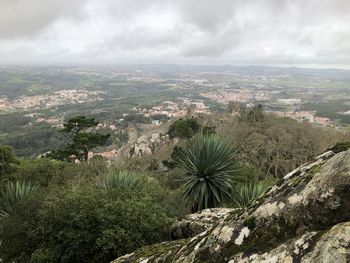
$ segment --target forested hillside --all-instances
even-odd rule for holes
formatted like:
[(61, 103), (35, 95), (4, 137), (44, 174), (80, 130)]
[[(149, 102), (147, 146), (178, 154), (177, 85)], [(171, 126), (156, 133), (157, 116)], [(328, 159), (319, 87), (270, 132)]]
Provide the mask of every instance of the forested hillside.
[(133, 144), (126, 144), (121, 154), (112, 162), (101, 156), (88, 157), (88, 151), (106, 143), (109, 134), (93, 129), (97, 122), (81, 115), (66, 121), (61, 131), (52, 131), (59, 134), (66, 133), (58, 147), (42, 157), (34, 159), (18, 158), (11, 147), (2, 145), (0, 149), (0, 187), (1, 191), (0, 220), (0, 258), (5, 262), (107, 262), (141, 247), (171, 239), (170, 228), (177, 219), (189, 213), (208, 208), (243, 208), (248, 206), (287, 173), (325, 151), (335, 143), (341, 149), (349, 147), (349, 134), (331, 129), (316, 128), (307, 123), (300, 123), (291, 119), (278, 117), (270, 113), (265, 113), (260, 106), (210, 115), (205, 115), (175, 120), (168, 128), (167, 143), (159, 144), (150, 154), (130, 155)]

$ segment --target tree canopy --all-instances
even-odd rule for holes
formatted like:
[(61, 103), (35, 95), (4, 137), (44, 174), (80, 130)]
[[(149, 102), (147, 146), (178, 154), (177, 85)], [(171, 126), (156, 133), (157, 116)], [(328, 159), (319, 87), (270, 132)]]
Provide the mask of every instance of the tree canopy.
[(191, 138), (194, 134), (200, 130), (201, 126), (196, 119), (180, 119), (171, 124), (169, 128), (168, 133), (171, 138), (177, 138), (175, 137), (182, 138)]
[(105, 144), (109, 138), (111, 134), (101, 134), (94, 132), (92, 132), (93, 128), (97, 126), (98, 122), (96, 122), (94, 118), (87, 118), (84, 116), (79, 115), (70, 119), (64, 124), (64, 128), (60, 131), (71, 135), (71, 141), (64, 149), (52, 151), (48, 156), (54, 159), (69, 161), (73, 161), (77, 159), (81, 161), (86, 161), (88, 158), (88, 152), (92, 149), (98, 146)]

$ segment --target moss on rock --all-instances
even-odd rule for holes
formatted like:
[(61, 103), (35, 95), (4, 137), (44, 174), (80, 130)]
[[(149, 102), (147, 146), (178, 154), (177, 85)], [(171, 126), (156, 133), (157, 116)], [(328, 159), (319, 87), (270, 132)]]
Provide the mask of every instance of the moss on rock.
[[(332, 152), (328, 152), (316, 158), (314, 162), (308, 163), (287, 175), (276, 185), (246, 208), (237, 209), (228, 215), (224, 221), (190, 240), (166, 243), (144, 248), (129, 256), (134, 261), (116, 261), (114, 262), (141, 262), (146, 259), (148, 263), (155, 262), (207, 262), (254, 263), (265, 262), (271, 258), (271, 262), (333, 262), (331, 261), (319, 261), (324, 254), (323, 249), (329, 251), (332, 259), (350, 259), (349, 245), (345, 250), (345, 243), (342, 241), (350, 239), (339, 232), (339, 228), (345, 230), (344, 226), (335, 229), (331, 228), (337, 224), (350, 220), (350, 150), (336, 155)], [(341, 248), (340, 252), (335, 248), (336, 244), (327, 244), (327, 242), (336, 240)], [(350, 233), (350, 222), (346, 227), (346, 233)], [(341, 240), (333, 235), (343, 235)]]

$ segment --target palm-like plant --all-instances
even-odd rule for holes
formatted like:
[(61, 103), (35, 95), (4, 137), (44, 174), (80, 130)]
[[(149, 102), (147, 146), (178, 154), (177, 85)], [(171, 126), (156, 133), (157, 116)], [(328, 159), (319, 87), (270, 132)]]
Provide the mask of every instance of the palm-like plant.
[(32, 184), (29, 182), (25, 182), (15, 181), (17, 182), (12, 182), (8, 183), (4, 189), (0, 192), (0, 220), (5, 218), (11, 214), (16, 204), (21, 200), (27, 197), (28, 195), (36, 190), (36, 186)]
[(138, 175), (132, 174), (127, 171), (115, 171), (107, 174), (103, 180), (102, 184), (105, 189), (120, 188), (128, 188), (133, 190), (140, 191), (145, 187), (146, 181), (143, 177)]
[(207, 135), (203, 134), (198, 134), (188, 141), (186, 146), (179, 149), (178, 158), (176, 164), (183, 172), (183, 184), (180, 189), (184, 198), (192, 205), (192, 212), (207, 208), (219, 207), (225, 201), (229, 200), (232, 190), (233, 184), (239, 182), (242, 178), (235, 159), (235, 154), (231, 144), (227, 139), (214, 134)]
[(263, 194), (266, 190), (268, 186), (267, 184), (256, 182), (245, 182), (247, 183), (235, 185), (232, 192), (231, 198), (231, 202), (233, 206), (233, 207), (240, 208), (246, 207), (248, 205), (257, 198)]

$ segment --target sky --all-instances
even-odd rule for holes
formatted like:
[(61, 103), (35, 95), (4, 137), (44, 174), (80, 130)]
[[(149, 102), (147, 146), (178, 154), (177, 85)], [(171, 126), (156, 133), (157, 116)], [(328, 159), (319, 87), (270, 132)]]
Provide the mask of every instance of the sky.
[(0, 64), (146, 64), (172, 63), (181, 64), (284, 65), (350, 68), (350, 0), (345, 0), (0, 0)]

